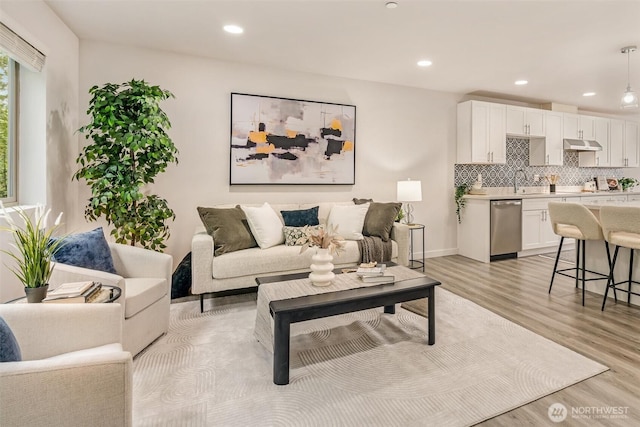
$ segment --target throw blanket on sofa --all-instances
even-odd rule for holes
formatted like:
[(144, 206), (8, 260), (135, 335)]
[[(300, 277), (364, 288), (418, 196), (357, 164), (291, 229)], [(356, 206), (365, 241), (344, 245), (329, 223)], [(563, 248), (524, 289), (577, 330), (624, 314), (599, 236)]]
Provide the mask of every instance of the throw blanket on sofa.
[(361, 240), (357, 240), (360, 253), (360, 263), (366, 263), (374, 261), (379, 262), (386, 262), (391, 260), (392, 252), (392, 240), (385, 242), (379, 237), (375, 236), (366, 236)]

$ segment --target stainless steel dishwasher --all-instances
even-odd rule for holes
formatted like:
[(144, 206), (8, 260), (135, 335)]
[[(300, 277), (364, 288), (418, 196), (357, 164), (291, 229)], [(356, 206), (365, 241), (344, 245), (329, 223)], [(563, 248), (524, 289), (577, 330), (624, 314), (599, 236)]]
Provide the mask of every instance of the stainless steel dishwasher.
[(490, 261), (501, 259), (512, 258), (517, 258), (517, 252), (522, 250), (522, 201), (519, 199), (515, 200), (495, 200), (491, 201), (490, 219)]

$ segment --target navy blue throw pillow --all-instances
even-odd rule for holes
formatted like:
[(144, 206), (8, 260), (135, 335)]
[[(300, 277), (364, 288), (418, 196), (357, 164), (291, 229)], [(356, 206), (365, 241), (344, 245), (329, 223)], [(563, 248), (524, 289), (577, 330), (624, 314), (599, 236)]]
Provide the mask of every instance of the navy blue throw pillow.
[(1, 316), (0, 319), (0, 362), (9, 362), (20, 361), (22, 360), (20, 348), (14, 335), (9, 326)]
[(284, 220), (284, 225), (292, 227), (302, 227), (306, 225), (314, 226), (319, 225), (318, 214), (319, 206), (317, 206), (312, 208), (303, 210), (281, 211), (282, 216)]
[(55, 262), (70, 265), (117, 274), (109, 247), (104, 235), (102, 226), (91, 231), (70, 235), (68, 236), (55, 255)]

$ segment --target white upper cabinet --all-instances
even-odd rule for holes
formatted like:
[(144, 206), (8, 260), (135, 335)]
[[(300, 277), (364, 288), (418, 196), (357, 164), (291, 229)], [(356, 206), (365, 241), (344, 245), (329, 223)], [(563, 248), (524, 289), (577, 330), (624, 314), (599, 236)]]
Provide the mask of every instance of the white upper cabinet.
[(604, 118), (595, 118), (594, 123), (595, 140), (602, 146), (602, 151), (593, 151), (579, 152), (579, 166), (584, 167), (608, 167), (612, 164), (610, 158), (611, 152), (610, 145), (611, 147), (611, 120)]
[(516, 136), (545, 137), (545, 112), (544, 110), (515, 106), (506, 106), (506, 130), (507, 134)]
[(530, 137), (529, 147), (530, 165), (532, 166), (563, 165), (564, 156), (563, 137), (562, 127), (563, 123), (563, 114), (559, 112), (545, 111), (545, 135), (541, 138)]
[(563, 132), (564, 138), (573, 139), (580, 139), (595, 140), (595, 123), (596, 117), (575, 114), (563, 113)]
[(635, 122), (610, 119), (610, 135), (609, 154), (611, 167), (636, 167), (640, 166), (640, 159), (639, 146), (640, 144), (639, 125)]
[(626, 161), (624, 165), (626, 167), (636, 167), (640, 166), (639, 150), (640, 140), (639, 126), (637, 122), (625, 121), (624, 153)]
[(506, 128), (505, 124), (506, 114), (506, 105), (480, 101), (468, 101), (458, 104), (457, 109), (457, 163), (506, 163)]

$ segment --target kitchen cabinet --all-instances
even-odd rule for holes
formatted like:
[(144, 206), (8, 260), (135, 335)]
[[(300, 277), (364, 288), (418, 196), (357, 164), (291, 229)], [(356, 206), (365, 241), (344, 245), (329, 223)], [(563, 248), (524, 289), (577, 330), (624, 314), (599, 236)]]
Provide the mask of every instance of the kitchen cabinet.
[(507, 135), (534, 137), (545, 137), (545, 111), (538, 109), (513, 106), (506, 106), (506, 131)]
[(523, 200), (522, 209), (523, 209), (522, 228), (522, 251), (532, 249), (556, 246), (559, 242), (560, 238), (553, 231), (548, 211), (548, 202), (558, 199), (541, 199)]
[(478, 163), (489, 164), (506, 163), (506, 105), (473, 100), (458, 104), (457, 109), (457, 163)]
[(624, 147), (625, 161), (624, 167), (636, 167), (640, 166), (639, 151), (639, 136), (640, 138), (639, 130), (639, 126), (637, 122), (625, 121)]
[(563, 133), (562, 129), (563, 123), (563, 114), (558, 112), (545, 112), (545, 126), (544, 138), (531, 138), (529, 142), (529, 166), (563, 165), (564, 156), (563, 137)]
[(639, 126), (637, 122), (610, 119), (610, 138), (609, 145), (610, 167), (636, 167), (640, 166), (639, 149)]
[(564, 138), (573, 139), (578, 139), (595, 140), (595, 123), (596, 117), (576, 114), (564, 113), (563, 116), (563, 132)]
[(579, 152), (579, 167), (609, 167), (611, 163), (610, 158), (610, 134), (611, 120), (603, 118), (595, 118), (594, 123), (594, 138), (602, 147), (602, 151), (589, 151)]

